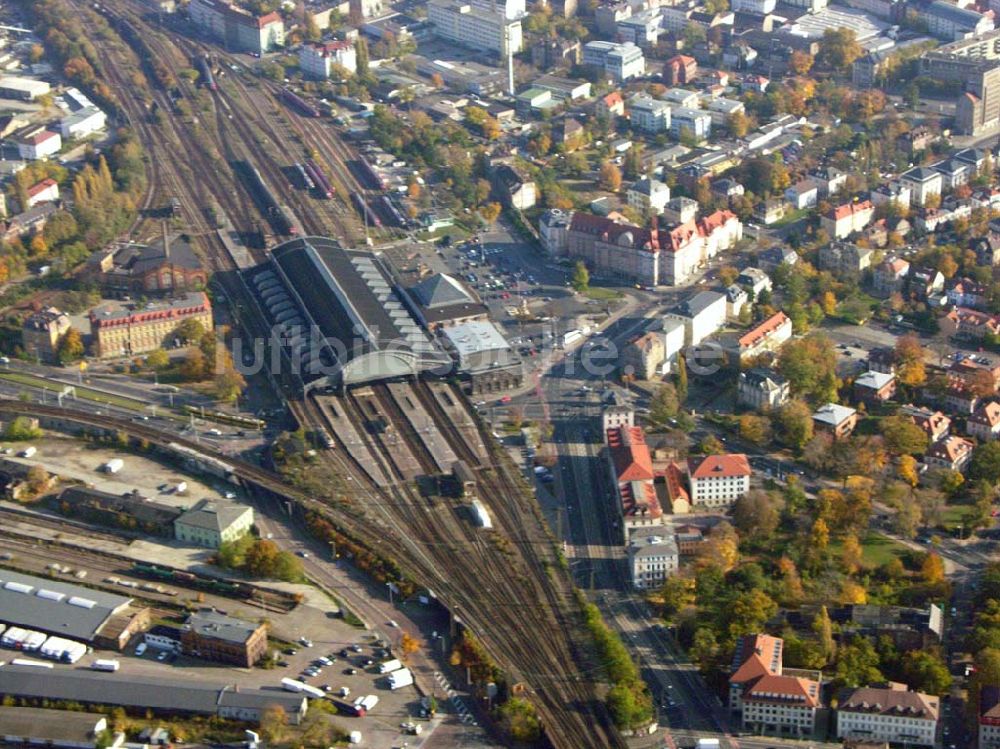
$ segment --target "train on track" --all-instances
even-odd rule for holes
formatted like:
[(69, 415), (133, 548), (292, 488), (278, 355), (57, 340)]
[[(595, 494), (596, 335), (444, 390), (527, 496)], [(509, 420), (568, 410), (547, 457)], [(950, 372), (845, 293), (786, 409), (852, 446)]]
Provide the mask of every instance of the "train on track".
[(294, 596), (277, 591), (262, 590), (251, 584), (242, 582), (225, 580), (194, 574), (186, 571), (146, 563), (136, 562), (132, 566), (130, 571), (132, 575), (149, 579), (173, 582), (178, 585), (200, 589), (210, 593), (241, 599), (257, 599), (279, 609), (290, 610), (296, 606)]
[(298, 174), (304, 189), (312, 191), (315, 187), (315, 182), (302, 163), (295, 163), (295, 169)]
[(324, 197), (328, 199), (333, 197), (334, 193), (334, 189), (326, 174), (320, 166), (314, 160), (310, 159), (305, 164), (306, 173), (310, 176), (313, 181), (320, 196)]
[(281, 91), (281, 96), (282, 100), (301, 115), (306, 117), (317, 118), (321, 116), (320, 111), (313, 105), (289, 89), (284, 87)]
[(383, 217), (389, 225), (401, 228), (404, 228), (408, 225), (406, 220), (388, 195), (383, 194), (376, 199), (376, 203)]
[(371, 208), (363, 196), (360, 192), (355, 191), (351, 193), (351, 199), (359, 213), (368, 226), (379, 227), (383, 224), (377, 215)]
[(387, 188), (385, 181), (378, 173), (376, 169), (369, 163), (365, 157), (359, 155), (356, 162), (357, 166), (357, 170), (360, 174), (362, 180), (370, 189), (386, 190)]
[(288, 206), (280, 203), (261, 175), (259, 171), (248, 162), (244, 161), (237, 161), (234, 166), (262, 213), (266, 215), (277, 233), (283, 235), (296, 235), (301, 233), (300, 224)]
[(211, 62), (207, 55), (197, 57), (197, 65), (202, 77), (202, 84), (211, 91), (217, 91), (217, 84), (213, 75)]

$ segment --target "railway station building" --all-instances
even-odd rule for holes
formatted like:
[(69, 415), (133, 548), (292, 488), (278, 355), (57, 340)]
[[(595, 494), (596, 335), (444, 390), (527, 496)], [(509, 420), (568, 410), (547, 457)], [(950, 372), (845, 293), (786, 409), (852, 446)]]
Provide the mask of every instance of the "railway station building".
[(521, 360), (494, 323), (487, 321), (475, 321), (444, 327), (440, 331), (440, 338), (456, 363), (458, 371), (466, 382), (468, 390), (475, 395), (498, 392), (518, 387), (523, 383), (523, 369)]
[(445, 374), (452, 370), (451, 358), (431, 338), (406, 307), (381, 253), (346, 249), (333, 239), (312, 236), (293, 239), (274, 248), (269, 261), (247, 271), (249, 285), (256, 291), (259, 306), (272, 325), (272, 340), (280, 343), (283, 353), (282, 366), (289, 367), (301, 378), (303, 389), (341, 388), (431, 372)]

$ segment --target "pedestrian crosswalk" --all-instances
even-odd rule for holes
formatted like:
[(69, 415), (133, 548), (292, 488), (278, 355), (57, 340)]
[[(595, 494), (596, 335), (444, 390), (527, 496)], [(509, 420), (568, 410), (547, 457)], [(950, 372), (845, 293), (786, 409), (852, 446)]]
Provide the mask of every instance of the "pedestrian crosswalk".
[(435, 679), (447, 695), (449, 703), (457, 714), (462, 723), (471, 726), (478, 727), (478, 723), (463, 699), (447, 680), (447, 678), (440, 672), (435, 671), (434, 674)]

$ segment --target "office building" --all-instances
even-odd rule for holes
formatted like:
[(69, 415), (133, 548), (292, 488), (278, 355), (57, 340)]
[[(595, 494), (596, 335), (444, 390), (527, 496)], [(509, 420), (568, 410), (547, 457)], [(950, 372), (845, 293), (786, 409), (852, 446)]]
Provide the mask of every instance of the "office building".
[(583, 46), (583, 64), (602, 70), (615, 82), (621, 83), (635, 77), (639, 77), (645, 74), (645, 59), (642, 49), (632, 42), (618, 43), (603, 41), (592, 41)]
[(523, 45), (522, 28), (520, 16), (512, 17), (501, 11), (462, 0), (432, 0), (428, 5), (428, 20), (434, 27), (435, 34), (439, 37), (472, 49), (489, 51), (503, 58), (521, 52)]
[(284, 44), (284, 25), (280, 15), (274, 11), (258, 16), (244, 9), (223, 0), (191, 0), (188, 9), (191, 22), (208, 35), (220, 41), (231, 51), (253, 53), (259, 55), (269, 52)]
[(647, 527), (631, 528), (628, 538), (627, 554), (633, 587), (638, 590), (652, 590), (661, 587), (669, 575), (678, 570), (679, 556), (677, 542), (667, 528)]
[(181, 631), (181, 643), (183, 652), (208, 660), (233, 664), (247, 668), (251, 667), (267, 653), (267, 625), (257, 622), (250, 622), (225, 615), (210, 608), (204, 608), (190, 614)]
[(728, 507), (749, 491), (752, 471), (745, 454), (724, 454), (689, 459), (688, 472), (692, 505), (697, 508), (721, 508)]
[(174, 520), (174, 528), (177, 540), (209, 548), (219, 548), (222, 544), (233, 541), (249, 532), (254, 520), (254, 513), (251, 507), (223, 500), (202, 499), (190, 509)]

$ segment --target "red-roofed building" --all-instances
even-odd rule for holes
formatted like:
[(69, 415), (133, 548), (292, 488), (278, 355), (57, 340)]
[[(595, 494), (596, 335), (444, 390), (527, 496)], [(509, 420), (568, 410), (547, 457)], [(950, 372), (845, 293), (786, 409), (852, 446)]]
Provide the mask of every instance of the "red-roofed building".
[(947, 336), (954, 336), (970, 340), (980, 340), (988, 334), (997, 335), (1000, 331), (1000, 317), (975, 310), (962, 307), (954, 307), (940, 322), (941, 332)]
[(752, 358), (769, 351), (775, 351), (792, 336), (792, 322), (784, 312), (778, 312), (742, 336), (737, 341), (738, 358), (742, 360)]
[(870, 224), (874, 216), (874, 207), (869, 199), (864, 201), (848, 203), (834, 208), (820, 219), (821, 228), (825, 230), (832, 239), (842, 239), (862, 230)]
[(975, 445), (970, 441), (958, 436), (952, 435), (932, 444), (925, 453), (924, 462), (930, 467), (941, 468), (962, 473), (970, 462)]
[(652, 458), (642, 429), (638, 427), (619, 427), (607, 431), (607, 445), (609, 464), (617, 488), (624, 527), (629, 528), (659, 524), (663, 515), (655, 490)]
[(663, 471), (663, 477), (672, 513), (676, 515), (690, 513), (691, 502), (690, 495), (685, 484), (685, 468), (674, 462), (670, 462)]
[(744, 77), (741, 84), (741, 88), (745, 92), (749, 91), (761, 94), (765, 93), (770, 82), (768, 78), (755, 74), (751, 74)]
[(727, 507), (749, 491), (752, 472), (746, 454), (723, 454), (689, 459), (688, 466), (689, 484), (691, 488), (692, 504), (698, 507)]
[(43, 126), (30, 126), (11, 135), (9, 139), (17, 144), (19, 158), (26, 160), (42, 160), (59, 152), (62, 146), (62, 140), (59, 133), (47, 129)]
[(783, 639), (765, 634), (744, 635), (738, 642), (731, 667), (729, 702), (730, 709), (735, 712), (742, 710), (742, 698), (745, 690), (762, 677), (769, 675), (781, 675), (783, 666)]
[(597, 100), (596, 107), (599, 113), (602, 111), (612, 117), (623, 117), (625, 113), (625, 107), (624, 100), (620, 92), (616, 91), (604, 96)]
[(47, 178), (27, 188), (28, 204), (25, 208), (26, 210), (40, 203), (47, 202), (56, 202), (59, 198), (60, 194), (58, 185), (54, 179)]
[(190, 0), (188, 11), (192, 24), (219, 40), (231, 51), (248, 52), (258, 55), (262, 54), (284, 44), (284, 25), (280, 15), (274, 11), (258, 16), (244, 9), (223, 0)]
[(1000, 436), (1000, 404), (995, 401), (991, 401), (979, 407), (973, 415), (968, 418), (966, 430), (968, 434), (983, 442), (997, 440)]
[(672, 86), (685, 85), (691, 83), (697, 76), (698, 67), (697, 62), (693, 57), (682, 55), (676, 55), (668, 60), (665, 64), (663, 74), (665, 82), (668, 86)]
[(571, 257), (583, 260), (591, 270), (624, 278), (644, 285), (655, 286), (660, 283), (660, 271), (659, 258), (662, 238), (656, 228), (650, 229), (625, 223), (618, 223), (608, 218), (578, 212), (573, 214), (566, 236), (567, 254)]
[(899, 415), (907, 417), (927, 434), (931, 442), (935, 442), (943, 438), (949, 433), (951, 425), (951, 419), (941, 412), (909, 404), (900, 407)]
[(820, 683), (815, 680), (787, 675), (765, 675), (756, 681), (743, 695), (742, 724), (745, 731), (768, 735), (810, 738), (815, 730), (816, 717), (820, 704)]
[(319, 79), (325, 79), (330, 77), (336, 66), (343, 68), (349, 72), (355, 73), (357, 69), (356, 58), (356, 52), (353, 42), (336, 40), (323, 43), (307, 43), (302, 45), (299, 51), (299, 61), (302, 72), (308, 77)]

